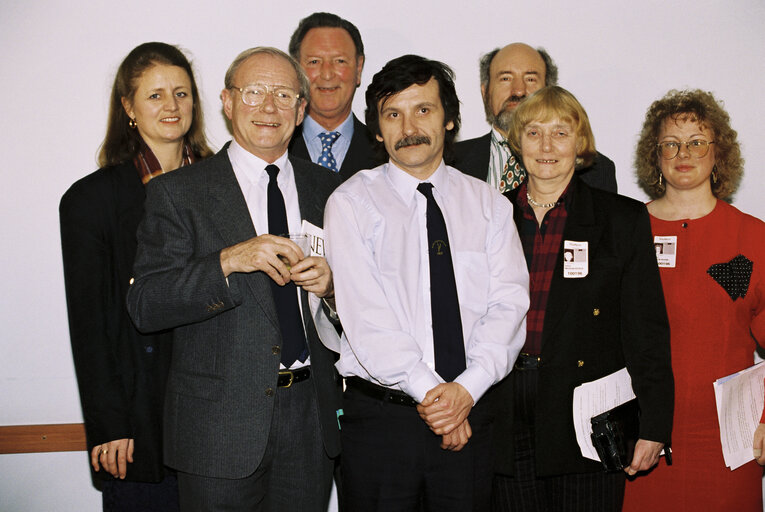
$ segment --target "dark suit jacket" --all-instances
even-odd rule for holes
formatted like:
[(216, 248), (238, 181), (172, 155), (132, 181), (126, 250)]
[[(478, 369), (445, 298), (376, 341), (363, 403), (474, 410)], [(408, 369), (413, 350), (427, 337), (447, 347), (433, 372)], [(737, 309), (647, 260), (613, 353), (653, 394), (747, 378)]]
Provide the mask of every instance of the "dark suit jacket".
[[(338, 173), (344, 181), (360, 170), (374, 168), (386, 162), (387, 158), (377, 154), (374, 148), (374, 144), (365, 125), (353, 115), (354, 130), (350, 145)], [(290, 142), (289, 153), (302, 159), (310, 161), (310, 157), (302, 133), (302, 125), (295, 128), (295, 131)]]
[[(451, 165), (465, 173), (484, 181), (487, 179), (490, 160), (491, 132), (483, 136), (459, 142), (455, 145), (454, 160)], [(615, 174), (615, 166), (612, 160), (598, 152), (595, 160), (591, 166), (576, 171), (580, 178), (586, 183), (592, 187), (617, 193), (617, 184)]]
[[(126, 479), (132, 481), (159, 482), (164, 476), (162, 457), (162, 411), (165, 385), (172, 346), (170, 334), (143, 336), (135, 329), (127, 313), (125, 299), (136, 250), (136, 231), (143, 212), (145, 191), (132, 161), (118, 166), (103, 168), (76, 182), (64, 195), (60, 204), (61, 237), (71, 344), (79, 388), (89, 451), (93, 446), (117, 439), (135, 438), (134, 462), (128, 466)], [(111, 475), (103, 470), (94, 474), (103, 479), (114, 480)]]
[[(214, 157), (152, 180), (147, 189), (146, 214), (138, 232), (138, 251), (134, 270), (136, 278), (128, 293), (128, 309), (138, 328), (145, 332), (174, 327), (174, 345), (165, 410), (165, 463), (181, 471), (215, 478), (242, 478), (253, 473), (264, 455), (270, 428), (280, 360), (281, 335), (269, 277), (263, 272), (230, 274), (226, 283), (220, 264), (220, 250), (256, 236), (249, 212), (228, 157), (226, 146)], [(332, 458), (340, 451), (336, 412), (340, 405), (340, 388), (332, 353), (320, 343), (304, 294), (303, 310), (312, 370), (311, 379), (304, 384), (315, 386), (325, 451)], [(331, 171), (290, 156), (294, 171), (301, 217), (321, 228), (325, 201), (340, 181)]]
[[(600, 463), (583, 458), (576, 442), (572, 414), (573, 391), (576, 386), (610, 374), (626, 366), (641, 408), (640, 438), (669, 444), (672, 426), (674, 386), (670, 362), (669, 328), (647, 210), (644, 204), (629, 198), (591, 188), (574, 177), (573, 195), (562, 240), (587, 241), (589, 251), (589, 273), (585, 278), (564, 279), (562, 248), (559, 252), (551, 283), (544, 322), (536, 404), (536, 472), (537, 476), (602, 471)], [(512, 475), (513, 450), (510, 443), (501, 443), (501, 461), (499, 472)], [(509, 412), (503, 415), (506, 429), (499, 438), (511, 438)], [(519, 227), (522, 217), (521, 210), (514, 207), (514, 219)], [(505, 194), (515, 204), (519, 188)], [(509, 394), (510, 378), (501, 383)]]

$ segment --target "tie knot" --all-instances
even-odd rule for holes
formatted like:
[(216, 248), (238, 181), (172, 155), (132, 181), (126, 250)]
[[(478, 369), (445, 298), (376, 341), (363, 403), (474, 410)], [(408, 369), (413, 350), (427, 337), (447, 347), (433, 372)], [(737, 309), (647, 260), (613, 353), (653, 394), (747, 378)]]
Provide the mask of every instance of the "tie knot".
[(340, 133), (336, 131), (326, 133), (320, 133), (319, 136), (323, 148), (327, 147), (331, 147), (340, 135)]
[(425, 196), (426, 198), (431, 199), (433, 198), (432, 191), (433, 187), (432, 183), (426, 182), (422, 182), (417, 186), (417, 190)]
[(277, 180), (276, 179), (280, 170), (278, 166), (272, 164), (268, 164), (265, 169), (268, 174), (271, 181)]

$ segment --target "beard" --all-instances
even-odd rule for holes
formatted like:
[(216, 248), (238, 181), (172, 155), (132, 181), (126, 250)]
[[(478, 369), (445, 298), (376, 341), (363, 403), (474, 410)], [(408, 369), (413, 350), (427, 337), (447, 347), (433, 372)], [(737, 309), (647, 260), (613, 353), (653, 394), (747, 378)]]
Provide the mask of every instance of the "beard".
[(507, 133), (514, 111), (507, 109), (509, 103), (518, 103), (524, 100), (526, 96), (512, 96), (504, 101), (498, 114), (494, 114), (491, 106), (488, 101), (484, 101), (485, 112), (487, 121), (491, 126), (495, 127), (504, 133)]
[(414, 145), (425, 144), (430, 145), (432, 140), (428, 137), (423, 135), (414, 135), (412, 136), (405, 137), (396, 142), (394, 148), (395, 150)]

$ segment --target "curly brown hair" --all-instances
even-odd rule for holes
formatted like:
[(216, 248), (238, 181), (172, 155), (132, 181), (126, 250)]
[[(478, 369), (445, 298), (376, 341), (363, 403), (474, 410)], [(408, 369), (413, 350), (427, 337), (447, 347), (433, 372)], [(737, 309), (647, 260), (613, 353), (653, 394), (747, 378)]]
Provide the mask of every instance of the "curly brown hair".
[(660, 171), (657, 145), (663, 122), (669, 118), (674, 120), (687, 119), (711, 130), (715, 143), (714, 148), (716, 175), (716, 182), (711, 180), (712, 193), (718, 199), (729, 200), (735, 192), (743, 175), (743, 160), (737, 138), (737, 132), (730, 126), (730, 116), (724, 109), (722, 103), (716, 99), (712, 93), (696, 89), (694, 90), (671, 90), (662, 98), (656, 101), (648, 108), (636, 149), (634, 164), (639, 185), (653, 200), (662, 197), (666, 191), (666, 185), (659, 182)]

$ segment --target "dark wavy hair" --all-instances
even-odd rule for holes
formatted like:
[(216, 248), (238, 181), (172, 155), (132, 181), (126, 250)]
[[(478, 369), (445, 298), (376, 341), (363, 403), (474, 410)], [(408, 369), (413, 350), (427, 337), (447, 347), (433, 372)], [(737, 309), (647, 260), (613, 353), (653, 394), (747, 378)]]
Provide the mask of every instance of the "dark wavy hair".
[(720, 200), (729, 200), (735, 192), (743, 175), (744, 162), (737, 138), (737, 132), (731, 127), (729, 114), (724, 110), (722, 102), (718, 101), (710, 91), (695, 90), (671, 90), (662, 98), (652, 103), (647, 112), (636, 148), (634, 164), (639, 185), (653, 200), (662, 197), (666, 191), (666, 184), (658, 182), (660, 174), (658, 144), (660, 131), (665, 120), (689, 120), (709, 129), (713, 133), (714, 145), (716, 183), (710, 177), (712, 194)]
[(122, 105), (122, 97), (132, 101), (138, 86), (138, 80), (146, 70), (157, 64), (177, 66), (185, 70), (190, 79), (193, 102), (192, 123), (186, 135), (186, 139), (195, 154), (200, 157), (208, 157), (213, 153), (208, 146), (204, 130), (204, 120), (198, 91), (191, 65), (183, 53), (175, 46), (160, 42), (148, 42), (135, 47), (121, 63), (116, 74), (111, 93), (106, 134), (99, 153), (98, 162), (100, 166), (116, 165), (134, 157), (140, 148), (140, 136), (137, 130), (129, 127), (129, 118)]
[[(454, 83), (454, 72), (446, 64), (416, 55), (405, 55), (388, 62), (379, 72), (375, 74), (366, 92), (366, 105), (365, 118), (367, 127), (373, 136), (380, 135), (378, 103), (385, 101), (395, 94), (402, 91), (415, 84), (424, 86), (432, 77), (438, 83), (440, 100), (445, 113), (444, 125), (454, 122), (454, 129), (446, 131), (443, 157), (446, 162), (450, 161), (452, 155), (454, 142), (461, 124), (458, 99)], [(375, 139), (377, 149), (381, 154), (385, 154), (384, 145)]]
[(318, 28), (340, 28), (345, 30), (351, 38), (354, 44), (356, 51), (356, 58), (364, 57), (364, 48), (361, 36), (357, 27), (352, 23), (334, 14), (325, 12), (315, 12), (300, 21), (298, 26), (291, 36), (288, 48), (289, 54), (298, 61), (300, 60), (300, 47), (305, 36), (311, 29)]

